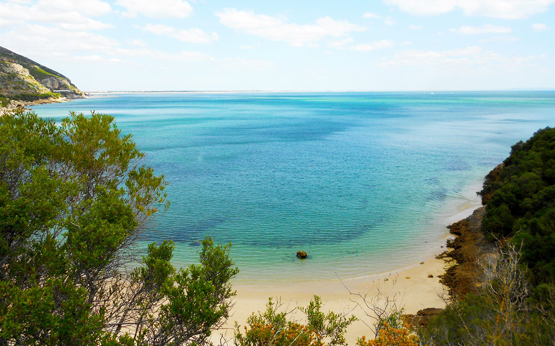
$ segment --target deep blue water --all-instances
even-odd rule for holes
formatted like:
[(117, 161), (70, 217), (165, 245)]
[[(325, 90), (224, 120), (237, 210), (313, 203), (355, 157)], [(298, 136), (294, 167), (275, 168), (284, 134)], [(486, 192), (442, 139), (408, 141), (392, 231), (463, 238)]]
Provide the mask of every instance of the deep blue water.
[[(249, 93), (209, 94), (187, 93), (101, 95), (73, 102), (32, 107), (40, 116), (65, 117), (71, 110), (86, 113), (93, 111), (114, 115), (123, 133), (132, 133), (139, 148), (147, 154), (147, 163), (171, 182), (168, 191), (171, 207), (169, 211), (158, 216), (152, 228), (145, 236), (145, 243), (171, 238), (178, 244), (174, 263), (184, 265), (196, 261), (199, 241), (209, 234), (221, 243), (233, 242), (232, 255), (242, 271), (238, 279), (245, 283), (295, 279), (333, 278), (336, 274), (344, 278), (379, 273), (415, 263), (439, 251), (445, 232), (445, 218), (478, 201), (475, 193), (485, 174), (506, 157), (515, 141), (525, 140), (540, 128), (555, 125), (555, 92), (489, 92), (415, 93)], [(294, 257), (297, 250), (306, 250), (311, 258), (301, 262)]]

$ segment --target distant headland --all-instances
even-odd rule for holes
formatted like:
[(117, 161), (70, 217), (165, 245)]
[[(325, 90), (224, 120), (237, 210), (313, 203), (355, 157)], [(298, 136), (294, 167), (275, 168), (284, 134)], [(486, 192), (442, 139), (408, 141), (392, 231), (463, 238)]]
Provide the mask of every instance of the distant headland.
[(58, 72), (3, 47), (0, 47), (0, 105), (1, 109), (6, 110), (13, 109), (27, 105), (44, 103), (61, 102), (70, 99), (84, 98), (85, 94), (81, 91), (66, 77)]

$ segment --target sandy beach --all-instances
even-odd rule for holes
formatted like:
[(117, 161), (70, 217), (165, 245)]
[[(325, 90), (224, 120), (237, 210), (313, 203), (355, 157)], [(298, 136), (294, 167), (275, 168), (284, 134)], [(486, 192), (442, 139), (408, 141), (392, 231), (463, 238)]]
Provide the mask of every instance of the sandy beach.
[[(322, 298), (324, 312), (331, 311), (354, 315), (360, 320), (353, 323), (349, 328), (346, 336), (349, 344), (354, 345), (357, 338), (364, 335), (372, 337), (372, 332), (368, 325), (372, 325), (373, 321), (359, 304), (364, 302), (358, 294), (367, 295), (368, 302), (382, 292), (384, 296), (395, 297), (398, 306), (403, 307), (405, 313), (414, 314), (419, 310), (430, 307), (443, 308), (445, 304), (442, 298), (445, 294), (443, 286), (439, 281), (438, 275), (444, 273), (445, 261), (434, 258), (430, 259), (409, 269), (377, 276), (343, 280), (331, 280), (310, 282), (306, 283), (300, 282), (289, 285), (279, 285), (254, 287), (234, 286), (237, 291), (237, 295), (231, 317), (219, 334), (223, 332), (226, 338), (230, 338), (233, 334), (233, 327), (236, 321), (241, 325), (245, 325), (245, 321), (253, 312), (264, 311), (269, 297), (282, 303), (281, 311), (290, 311), (299, 306), (306, 306), (315, 294)], [(293, 318), (304, 322), (302, 313), (293, 311)]]

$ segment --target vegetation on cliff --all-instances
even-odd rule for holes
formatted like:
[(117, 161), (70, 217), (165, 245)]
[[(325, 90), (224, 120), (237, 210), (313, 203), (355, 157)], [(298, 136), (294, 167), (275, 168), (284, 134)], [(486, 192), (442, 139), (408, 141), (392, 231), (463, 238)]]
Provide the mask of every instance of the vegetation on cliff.
[(491, 239), (498, 239), (511, 238), (513, 243), (518, 245), (522, 244), (522, 262), (527, 266), (530, 280), (533, 285), (548, 284), (555, 285), (555, 129), (546, 128), (539, 131), (531, 138), (525, 142), (518, 142), (512, 148), (511, 154), (503, 163), (503, 167), (489, 174), (481, 194), (486, 205), (486, 213), (482, 226), (485, 235)]
[(167, 205), (164, 189), (167, 184), (163, 176), (156, 176), (152, 169), (140, 163), (145, 155), (137, 150), (130, 135), (122, 136), (110, 116), (97, 114), (87, 117), (75, 113), (60, 123), (39, 118), (35, 114), (18, 112), (0, 117), (0, 345), (164, 345), (205, 344), (213, 329), (228, 319), (232, 290), (228, 280), (238, 273), (229, 256), (229, 246), (215, 246), (210, 238), (203, 241), (199, 264), (176, 270), (170, 262), (174, 246), (171, 241), (149, 245), (147, 254), (141, 259), (137, 258), (135, 244), (156, 212)]

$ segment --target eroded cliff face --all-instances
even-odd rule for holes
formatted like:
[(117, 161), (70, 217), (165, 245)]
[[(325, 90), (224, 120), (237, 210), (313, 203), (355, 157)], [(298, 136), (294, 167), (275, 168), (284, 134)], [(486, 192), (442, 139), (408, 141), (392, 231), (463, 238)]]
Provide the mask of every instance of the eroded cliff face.
[(57, 72), (0, 46), (0, 97), (6, 100), (36, 101), (41, 100), (67, 98), (72, 99), (85, 97), (85, 94), (78, 89), (68, 78)]
[(69, 98), (83, 98), (84, 94), (71, 84), (71, 82), (67, 79), (63, 79), (56, 76), (48, 76), (44, 78), (38, 80), (44, 86), (49, 89), (53, 92), (61, 93), (64, 97)]
[(30, 74), (29, 70), (18, 64), (5, 61), (0, 61), (0, 94), (9, 97), (13, 95), (28, 94), (43, 94), (51, 92), (49, 88), (40, 83), (32, 76)]

